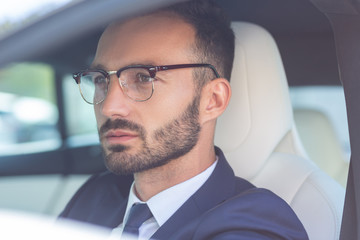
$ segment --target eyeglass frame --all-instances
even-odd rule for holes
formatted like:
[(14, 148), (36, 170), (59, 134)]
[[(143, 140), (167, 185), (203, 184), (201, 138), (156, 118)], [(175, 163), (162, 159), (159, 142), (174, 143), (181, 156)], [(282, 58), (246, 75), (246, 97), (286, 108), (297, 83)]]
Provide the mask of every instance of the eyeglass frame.
[[(79, 87), (80, 93), (84, 101), (92, 105), (99, 104), (105, 100), (107, 93), (104, 98), (100, 101), (96, 102), (90, 102), (86, 100), (82, 93), (80, 85), (81, 81), (80, 80), (82, 74), (86, 72), (96, 71), (102, 73), (108, 81), (107, 86), (108, 90), (111, 75), (116, 74), (120, 85), (123, 91), (124, 91), (122, 81), (120, 81), (120, 76), (122, 71), (133, 68), (140, 68), (145, 69), (148, 71), (151, 78), (155, 78), (157, 72), (162, 71), (179, 69), (188, 68), (195, 68), (206, 67), (211, 69), (217, 78), (220, 78), (220, 76), (216, 69), (213, 65), (205, 63), (198, 63), (194, 64), (185, 64), (163, 65), (159, 66), (147, 65), (131, 65), (123, 67), (116, 71), (112, 70), (108, 71), (101, 69), (90, 69), (77, 72), (72, 74), (75, 81)], [(150, 99), (154, 92), (154, 83), (152, 80), (152, 90), (151, 94), (147, 99), (143, 100), (138, 100), (134, 99), (128, 95), (124, 92), (127, 96), (134, 101), (139, 102), (144, 102)]]

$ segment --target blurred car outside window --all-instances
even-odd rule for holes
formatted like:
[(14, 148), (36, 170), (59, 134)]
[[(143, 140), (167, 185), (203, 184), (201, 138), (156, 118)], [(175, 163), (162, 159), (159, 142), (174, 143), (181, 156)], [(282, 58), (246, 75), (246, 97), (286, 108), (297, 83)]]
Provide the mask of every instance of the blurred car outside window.
[(59, 147), (61, 143), (60, 136), (57, 129), (58, 116), (58, 112), (55, 101), (54, 80), (54, 72), (51, 66), (40, 63), (17, 63), (0, 70), (0, 156), (18, 154), (32, 153), (54, 149)]
[[(49, 150), (58, 148), (61, 144), (59, 134), (57, 129), (58, 115), (58, 111), (55, 100), (54, 77), (54, 71), (51, 66), (41, 63), (15, 63), (4, 68), (0, 69), (0, 156), (9, 155), (31, 153)], [(2, 2), (0, 10), (0, 38), (7, 35), (28, 24), (39, 19), (53, 11), (62, 7), (71, 2), (71, 0), (14, 0)]]
[(67, 74), (62, 81), (63, 85), (64, 101), (65, 115), (65, 119), (67, 128), (68, 142), (72, 147), (78, 146), (91, 145), (99, 144), (99, 141), (97, 131), (97, 126), (93, 106), (85, 102), (80, 95), (79, 88), (70, 74)]

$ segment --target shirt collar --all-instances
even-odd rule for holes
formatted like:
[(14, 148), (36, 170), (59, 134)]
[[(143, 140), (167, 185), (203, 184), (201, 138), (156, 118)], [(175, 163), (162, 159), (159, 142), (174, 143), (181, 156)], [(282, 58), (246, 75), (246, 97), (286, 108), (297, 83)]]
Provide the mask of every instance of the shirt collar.
[(194, 177), (174, 186), (171, 187), (159, 193), (151, 198), (147, 202), (143, 202), (136, 196), (133, 182), (130, 193), (129, 194), (127, 208), (124, 216), (123, 223), (125, 223), (128, 217), (131, 207), (136, 203), (146, 203), (152, 213), (154, 218), (160, 227), (186, 202), (206, 181), (210, 176), (214, 170), (218, 161), (218, 157), (216, 157), (216, 161), (212, 165), (202, 172)]

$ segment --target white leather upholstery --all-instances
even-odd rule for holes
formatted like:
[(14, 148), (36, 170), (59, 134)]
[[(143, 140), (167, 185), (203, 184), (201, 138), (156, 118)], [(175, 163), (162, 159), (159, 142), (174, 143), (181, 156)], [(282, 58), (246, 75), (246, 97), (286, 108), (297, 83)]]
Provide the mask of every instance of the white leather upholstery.
[(218, 120), (215, 138), (215, 144), (222, 149), (237, 175), (248, 180), (257, 186), (268, 188), (288, 202), (300, 219), (305, 227), (311, 240), (325, 240), (338, 239), (339, 235), (344, 197), (344, 189), (336, 182), (321, 171), (313, 162), (309, 160), (298, 138), (294, 123), (287, 82), (281, 58), (275, 42), (269, 33), (261, 27), (248, 23), (237, 22), (232, 25), (236, 36), (235, 45), (235, 56), (231, 82), (233, 94), (228, 109)]
[(302, 108), (294, 109), (294, 119), (305, 149), (311, 159), (323, 170), (330, 176), (340, 183), (344, 188), (346, 185), (349, 166), (349, 159), (345, 155), (332, 123), (326, 114), (317, 109)]

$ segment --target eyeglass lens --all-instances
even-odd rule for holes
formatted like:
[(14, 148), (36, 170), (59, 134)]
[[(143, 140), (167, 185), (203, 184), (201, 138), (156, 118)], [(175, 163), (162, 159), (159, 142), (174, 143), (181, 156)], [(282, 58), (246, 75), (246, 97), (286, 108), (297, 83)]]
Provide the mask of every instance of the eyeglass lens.
[[(136, 101), (146, 101), (152, 96), (154, 88), (153, 85), (153, 79), (150, 75), (148, 70), (143, 68), (130, 68), (121, 70), (119, 80), (120, 84), (125, 94), (130, 98)], [(79, 86), (80, 88), (81, 94), (85, 101), (92, 104), (96, 104), (102, 102), (105, 98), (107, 94), (109, 82), (111, 81), (107, 78), (110, 76), (100, 71), (86, 71), (80, 74), (80, 82)]]

